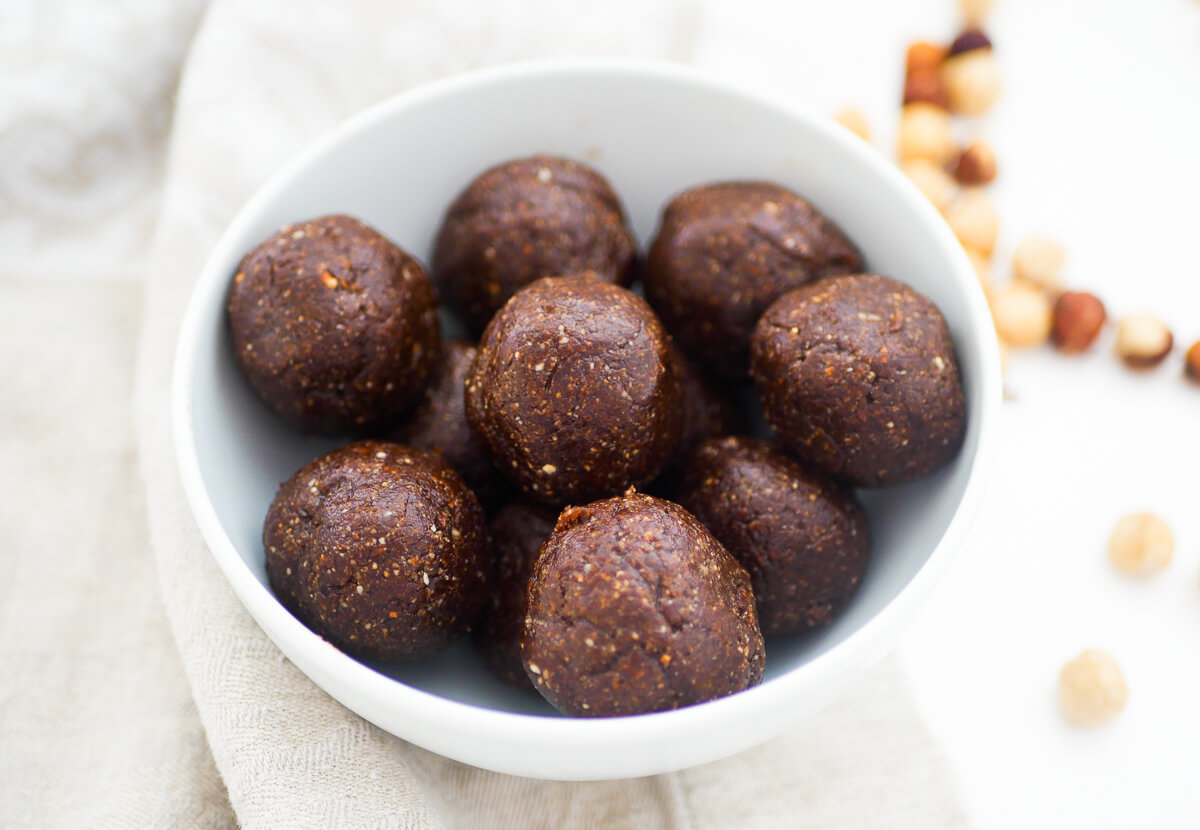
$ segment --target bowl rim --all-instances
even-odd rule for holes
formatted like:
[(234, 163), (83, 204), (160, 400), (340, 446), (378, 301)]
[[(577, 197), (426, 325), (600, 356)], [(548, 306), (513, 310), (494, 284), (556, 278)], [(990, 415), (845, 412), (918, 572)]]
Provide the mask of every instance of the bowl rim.
[[(572, 747), (582, 755), (638, 745), (648, 746), (692, 731), (735, 728), (766, 712), (785, 726), (815, 710), (796, 702), (805, 695), (831, 699), (852, 668), (869, 666), (894, 648), (903, 625), (949, 566), (979, 508), (996, 449), (996, 426), (1001, 398), (1001, 366), (987, 303), (965, 253), (939, 214), (891, 161), (837, 124), (771, 95), (693, 67), (663, 61), (621, 58), (558, 58), (506, 64), (455, 75), (392, 95), (346, 119), (283, 165), (240, 207), (211, 250), (192, 288), (179, 332), (171, 382), (171, 415), (176, 458), (186, 498), (207, 546), (244, 607), (286, 656), (301, 655), (308, 676), (338, 677), (357, 688), (360, 700), (430, 726), (452, 724), (455, 733), (481, 736), (519, 748)], [(979, 386), (978, 403), (972, 406), (977, 445), (961, 498), (943, 534), (922, 565), (894, 597), (846, 639), (787, 672), (737, 694), (685, 708), (633, 716), (586, 719), (509, 712), (445, 698), (390, 678), (334, 648), (293, 617), (249, 568), (219, 520), (202, 477), (192, 417), (192, 389), (199, 345), (204, 341), (206, 312), (225, 292), (233, 245), (260, 213), (293, 178), (350, 135), (360, 133), (428, 101), (481, 87), (545, 80), (548, 76), (653, 79), (724, 94), (775, 112), (841, 146), (868, 172), (904, 193), (944, 255), (957, 263), (956, 271), (965, 285), (968, 323), (960, 330), (977, 341), (982, 376), (971, 380)], [(562, 778), (624, 777), (665, 771), (667, 767), (644, 758), (640, 768), (636, 762), (597, 764), (599, 774), (576, 774), (564, 769)], [(469, 763), (496, 768), (434, 739), (425, 728), (425, 739), (401, 736), (431, 750)], [(539, 765), (513, 763), (504, 771), (550, 778)], [(671, 769), (716, 759), (716, 755), (682, 761)]]

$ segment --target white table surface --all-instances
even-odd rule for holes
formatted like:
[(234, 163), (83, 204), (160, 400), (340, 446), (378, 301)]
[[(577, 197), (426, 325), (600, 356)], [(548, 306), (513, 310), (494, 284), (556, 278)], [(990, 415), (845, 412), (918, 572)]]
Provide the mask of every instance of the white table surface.
[[(991, 114), (963, 131), (990, 139), (999, 159), (1001, 174), (992, 190), (1003, 217), (996, 276), (1006, 278), (1012, 247), (1026, 232), (1045, 232), (1068, 247), (1067, 283), (1100, 295), (1113, 317), (1140, 309), (1160, 314), (1172, 327), (1179, 347), (1162, 368), (1141, 376), (1123, 369), (1112, 355), (1112, 326), (1088, 356), (1068, 359), (1046, 348), (1012, 356), (998, 462), (985, 505), (959, 560), (900, 648), (920, 709), (954, 761), (972, 818), (979, 829), (1200, 828), (1200, 388), (1181, 379), (1182, 350), (1200, 337), (1200, 6), (1196, 0), (1092, 0), (999, 0), (988, 24), (1006, 80), (1003, 100)], [(787, 4), (754, 0), (721, 11), (728, 38), (702, 62), (780, 91), (827, 113), (851, 104), (867, 112), (883, 151), (891, 153), (907, 41), (917, 38), (949, 40), (957, 28), (957, 5), (951, 0)], [(1092, 731), (1069, 727), (1055, 708), (1060, 664), (1089, 647), (1105, 648), (1121, 663), (1131, 693), (1128, 707), (1115, 722)], [(1118, 517), (1138, 509), (1154, 509), (1171, 523), (1178, 543), (1174, 561), (1162, 574), (1137, 583), (1109, 567), (1104, 546)], [(750, 9), (776, 15), (779, 26), (754, 23)], [(798, 60), (808, 69), (802, 76), (779, 69)], [(851, 53), (846, 31), (862, 32)]]

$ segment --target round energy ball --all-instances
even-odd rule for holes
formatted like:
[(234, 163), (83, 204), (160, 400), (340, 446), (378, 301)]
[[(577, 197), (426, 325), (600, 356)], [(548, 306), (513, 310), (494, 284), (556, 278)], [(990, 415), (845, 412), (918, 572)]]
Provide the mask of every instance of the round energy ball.
[(632, 493), (564, 511), (534, 566), (521, 645), (525, 669), (538, 691), (564, 714), (583, 716), (629, 715), (683, 707), (728, 695), (761, 682), (765, 647), (758, 627), (750, 580), (744, 569), (695, 518), (675, 503)]
[(437, 653), (467, 631), (486, 599), (486, 574), (491, 565), (481, 507), (456, 472), (437, 455), (387, 442), (368, 440), (347, 445), (310, 462), (280, 486), (266, 518), (263, 536), (269, 584), (286, 608), (310, 628), (353, 657), (393, 661), (419, 659)]
[(677, 361), (672, 359), (668, 337), (648, 304), (626, 289), (586, 276), (541, 279), (518, 292), (493, 319), (483, 336), (466, 385), (466, 411), (471, 424), (489, 445), (495, 464), (532, 499), (553, 506), (584, 503), (650, 482), (663, 468), (679, 443), (682, 426), (682, 398)]
[(763, 439), (729, 437), (705, 441), (693, 454), (685, 470), (677, 501), (699, 519), (747, 570), (753, 584), (761, 629), (766, 636), (791, 634), (826, 624), (843, 609), (860, 584), (869, 559), (869, 532), (866, 512), (849, 488), (777, 450)]
[(499, 164), (476, 177), (450, 206), (436, 240), (432, 263), (434, 277), (445, 298), (477, 334), (517, 290), (540, 277), (590, 272), (600, 279), (628, 286), (634, 274), (637, 246), (626, 223), (620, 200), (604, 177), (588, 166), (566, 159), (540, 155)]
[(532, 689), (521, 659), (520, 638), (527, 610), (528, 585), (541, 546), (554, 529), (557, 512), (543, 506), (521, 501), (508, 504), (496, 512), (489, 523), (494, 563), (490, 584), (489, 600), (472, 633), (475, 646), (490, 671), (508, 684), (520, 688)]
[(756, 327), (752, 344), (752, 372), (766, 418), (787, 450), (837, 478), (857, 486), (880, 487), (914, 481), (945, 465), (958, 454), (965, 430), (965, 402), (955, 350), (944, 317), (930, 300), (902, 283), (880, 275), (860, 274), (827, 278), (785, 294), (768, 309)]
[(767, 182), (725, 182), (697, 187), (679, 194), (667, 206), (646, 261), (644, 280), (647, 299), (689, 357), (716, 376), (728, 380), (744, 380), (748, 375), (750, 338), (757, 320), (770, 304), (783, 293), (820, 277), (857, 271), (864, 265), (860, 253), (839, 228), (809, 203), (785, 188)]
[(418, 400), (439, 359), (440, 334), (434, 289), (421, 264), (369, 226), (350, 216), (333, 215), (287, 226), (250, 251), (240, 263), (227, 294), (227, 318), (235, 360), (261, 399), (293, 427), (306, 432), (331, 434), (368, 432), (393, 423)]
[(410, 447), (438, 452), (463, 478), (484, 505), (497, 501), (504, 488), (503, 480), (491, 462), (489, 449), (483, 439), (472, 430), (466, 416), (464, 396), (465, 382), (477, 352), (475, 347), (460, 339), (445, 339), (442, 345), (442, 358), (417, 407), (389, 436), (390, 440)]

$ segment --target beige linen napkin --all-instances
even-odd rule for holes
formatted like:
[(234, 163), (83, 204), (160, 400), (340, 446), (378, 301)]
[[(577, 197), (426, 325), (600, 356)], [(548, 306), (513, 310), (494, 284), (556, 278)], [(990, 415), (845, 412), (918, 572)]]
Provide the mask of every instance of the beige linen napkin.
[[(192, 285), (219, 233), (248, 195), (297, 150), (359, 108), (392, 93), (445, 74), (502, 61), (556, 54), (623, 54), (689, 61), (709, 37), (699, 0), (619, 1), (585, 7), (553, 0), (215, 0), (194, 41), (177, 98), (161, 214), (150, 254), (136, 373), (135, 428), (129, 426), (130, 328), (140, 309), (130, 286), (36, 286), (0, 272), (0, 338), (9, 356), (22, 353), (55, 320), (55, 347), (30, 366), (6, 361), (0, 383), (21, 396), (21, 406), (6, 400), (0, 427), (0, 463), (23, 474), (5, 480), (0, 518), (22, 530), (1, 550), (15, 577), (0, 586), (0, 655), (23, 679), (0, 678), (0, 824), (22, 826), (549, 828), (957, 828), (965, 825), (946, 761), (919, 722), (894, 664), (887, 664), (802, 728), (751, 752), (696, 769), (634, 781), (575, 784), (532, 781), (483, 772), (424, 752), (371, 726), (333, 701), (283, 658), (237, 602), (205, 547), (184, 500), (175, 465), (168, 409), (175, 338)], [(147, 554), (132, 444), (136, 434), (154, 559)], [(152, 576), (154, 563), (177, 654), (172, 651)]]

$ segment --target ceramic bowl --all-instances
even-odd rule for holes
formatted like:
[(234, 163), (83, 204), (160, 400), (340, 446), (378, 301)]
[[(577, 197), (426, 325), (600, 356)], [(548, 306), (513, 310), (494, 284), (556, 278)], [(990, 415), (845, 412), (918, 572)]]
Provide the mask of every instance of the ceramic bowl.
[[(574, 61), (517, 65), (456, 77), (396, 96), (345, 122), (275, 177), (245, 205), (215, 247), (195, 289), (180, 335), (173, 402), (178, 461), (189, 502), (210, 549), (244, 606), (289, 659), (338, 701), (384, 729), (419, 746), (467, 763), (504, 773), (558, 779), (597, 779), (642, 776), (704, 763), (753, 747), (808, 717), (892, 647), (960, 547), (981, 495), (1000, 399), (1000, 367), (989, 311), (971, 266), (940, 216), (886, 158), (841, 127), (756, 93), (683, 68), (653, 63)], [(357, 215), (426, 262), (444, 209), (469, 180), (494, 163), (539, 152), (573, 157), (597, 167), (621, 194), (640, 242), (650, 240), (663, 205), (683, 188), (723, 179), (767, 179), (791, 187), (834, 219), (862, 249), (870, 269), (905, 281), (937, 302), (949, 323), (964, 376), (968, 419), (965, 443), (954, 463), (916, 484), (865, 493), (875, 540), (870, 568), (853, 602), (832, 624), (809, 635), (768, 643), (766, 678), (760, 686), (729, 697), (676, 711), (608, 719), (568, 719), (534, 696), (509, 689), (489, 675), (464, 642), (435, 659), (409, 665), (371, 665), (352, 659), (316, 636), (284, 609), (267, 586), (261, 537), (262, 520), (279, 482), (337, 442), (295, 435), (257, 401), (233, 362), (223, 316), (225, 289), (243, 253), (287, 223), (337, 211)]]

